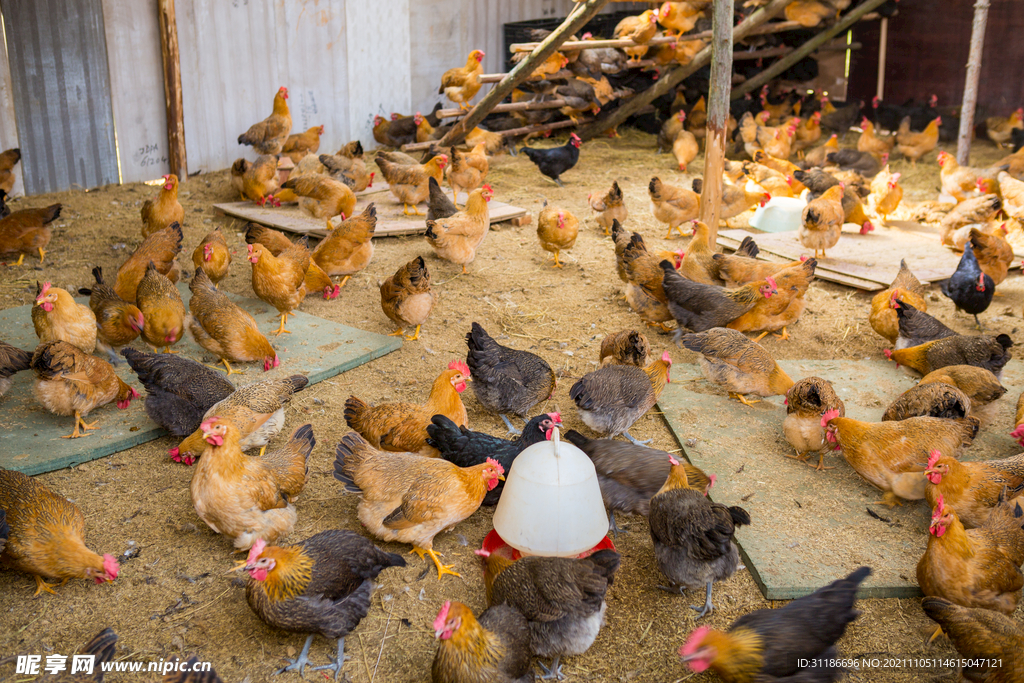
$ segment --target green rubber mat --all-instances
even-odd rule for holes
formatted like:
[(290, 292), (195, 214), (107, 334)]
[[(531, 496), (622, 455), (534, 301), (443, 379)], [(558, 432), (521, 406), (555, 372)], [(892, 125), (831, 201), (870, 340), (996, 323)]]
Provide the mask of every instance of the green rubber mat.
[[(881, 492), (861, 479), (838, 452), (826, 454), (824, 465), (836, 468), (820, 472), (785, 456), (795, 454), (783, 435), (782, 423), (786, 413), (781, 395), (749, 407), (727, 397), (724, 392), (704, 381), (698, 366), (677, 364), (672, 367), (672, 379), (658, 404), (691, 463), (719, 476), (710, 496), (717, 502), (744, 507), (751, 515), (753, 525), (739, 529), (737, 536), (744, 562), (767, 599), (791, 599), (803, 596), (865, 564), (875, 571), (861, 587), (861, 597), (896, 598), (920, 596), (915, 568), (926, 547), (929, 512), (925, 501), (912, 501), (894, 509), (870, 503), (881, 499)], [(877, 422), (893, 399), (916, 383), (918, 376), (883, 360), (873, 361), (779, 361), (793, 380), (815, 375), (830, 380), (845, 405), (848, 418)], [(1005, 367), (1002, 384), (1009, 391), (990, 408), (991, 422), (984, 421), (977, 440), (961, 455), (963, 460), (984, 460), (1015, 455), (1022, 450), (1011, 437), (1016, 400), (1024, 383), (1024, 366), (1016, 360)]]
[[(154, 424), (145, 413), (142, 399), (133, 401), (128, 409), (119, 411), (113, 403), (97, 409), (88, 416), (87, 422), (98, 422), (98, 429), (79, 439), (64, 439), (73, 429), (73, 418), (52, 415), (36, 401), (33, 392), (34, 372), (28, 371), (15, 375), (11, 389), (0, 400), (0, 466), (33, 475), (97, 459), (164, 436), (166, 432)], [(264, 374), (261, 364), (233, 364), (236, 370), (245, 370), (245, 375), (232, 374), (229, 380), (243, 384), (278, 375), (305, 374), (312, 385), (398, 349), (402, 345), (400, 339), (363, 331), (300, 312), (289, 317), (288, 327), (293, 333), (276, 337), (270, 336), (280, 322), (277, 312), (262, 301), (232, 295), (232, 299), (252, 315), (276, 349), (281, 362), (279, 367)], [(30, 305), (0, 311), (0, 339), (25, 350), (34, 349), (38, 342), (31, 320)], [(173, 348), (192, 359), (215, 363), (216, 359), (186, 337)], [(120, 377), (145, 396), (145, 389), (125, 362), (116, 367)], [(178, 283), (187, 307), (190, 294), (186, 284)], [(132, 346), (149, 351), (140, 338)]]

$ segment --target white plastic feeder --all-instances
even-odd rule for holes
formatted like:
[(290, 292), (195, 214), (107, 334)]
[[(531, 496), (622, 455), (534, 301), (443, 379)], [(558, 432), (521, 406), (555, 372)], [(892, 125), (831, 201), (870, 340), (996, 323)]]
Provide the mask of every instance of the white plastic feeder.
[(807, 202), (798, 198), (776, 196), (771, 199), (762, 207), (758, 207), (750, 221), (750, 225), (758, 229), (773, 232), (780, 232), (800, 229), (802, 221), (802, 214)]
[(494, 527), (501, 539), (524, 555), (574, 557), (591, 549), (606, 536), (609, 525), (594, 465), (585, 453), (570, 443), (561, 443), (557, 426), (550, 440), (537, 443), (522, 451), (513, 462), (493, 518)]

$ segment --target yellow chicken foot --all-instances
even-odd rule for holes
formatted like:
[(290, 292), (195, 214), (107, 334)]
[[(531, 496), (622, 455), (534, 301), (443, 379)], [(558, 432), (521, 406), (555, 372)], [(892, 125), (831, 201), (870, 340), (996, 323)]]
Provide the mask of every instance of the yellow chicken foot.
[[(419, 211), (417, 207), (417, 205), (412, 205), (412, 215), (420, 216), (424, 216), (425, 214)], [(409, 215), (411, 214), (407, 214), (405, 215)]]
[(729, 397), (737, 400), (747, 406), (751, 406), (757, 403), (762, 402), (758, 399), (751, 401), (747, 399), (742, 395), (734, 392), (729, 392)]
[(419, 339), (421, 325), (417, 325), (414, 334), (410, 336), (404, 336), (404, 339), (408, 341), (414, 341)]
[(761, 340), (764, 337), (770, 333), (768, 331), (764, 331), (759, 335), (752, 340), (752, 341), (757, 342)]
[(885, 492), (881, 501), (876, 501), (870, 504), (881, 505), (885, 505), (891, 508), (898, 506), (902, 506), (902, 503), (894, 493), (890, 492)]
[(929, 645), (938, 637), (943, 634), (943, 630), (941, 626), (936, 626), (935, 630), (925, 643), (925, 645)]
[(440, 562), (439, 555), (431, 549), (425, 549), (414, 546), (411, 552), (418, 554), (421, 559), (426, 555), (429, 555), (437, 568), (439, 581), (446, 573), (461, 578), (461, 574), (451, 570), (454, 565), (444, 565)]
[(234, 374), (245, 374), (244, 371), (234, 371), (231, 367), (226, 359), (222, 359), (221, 361), (226, 369), (227, 376)]
[(664, 239), (669, 240), (673, 239), (673, 236), (674, 228), (670, 226), (666, 235)]
[(554, 255), (554, 267), (558, 268), (562, 268), (563, 266), (559, 261), (559, 252), (555, 250)]
[(348, 275), (343, 277), (342, 281), (338, 284), (339, 289), (345, 285), (349, 280), (352, 277)]
[(658, 328), (664, 332), (669, 332), (674, 331), (674, 328), (670, 327), (664, 322), (653, 322), (647, 321), (646, 323), (649, 327)]
[(37, 587), (33, 597), (37, 597), (42, 591), (56, 595), (56, 593), (53, 589), (54, 584), (47, 583), (40, 575), (34, 575)]
[(783, 327), (782, 333), (777, 335), (772, 335), (777, 337), (782, 340), (788, 340), (789, 338), (788, 331), (786, 327)]
[[(823, 465), (824, 451), (819, 452), (819, 460), (818, 464), (815, 468), (816, 471), (823, 471), (833, 469), (836, 467), (825, 466)], [(811, 463), (806, 463), (809, 465)]]
[(462, 274), (467, 274), (467, 272), (465, 264), (463, 264), (462, 267)]
[(259, 457), (262, 457), (264, 454), (266, 450), (267, 446), (265, 445), (260, 448)]
[(281, 320), (279, 328), (274, 333), (275, 335), (279, 335), (282, 333), (290, 333), (292, 332), (284, 328), (288, 317), (288, 313), (282, 313), (280, 320)]
[(172, 350), (170, 346), (167, 346), (163, 348), (162, 353), (169, 354), (177, 354), (178, 352), (179, 351)]
[(81, 432), (96, 429), (97, 422), (91, 423), (85, 423), (80, 414), (77, 410), (74, 415), (75, 417), (75, 425), (72, 433), (61, 438), (78, 438), (89, 435)]
[(25, 254), (23, 252), (22, 255), (21, 253), (17, 262), (12, 265), (16, 266), (21, 266), (23, 263)]
[(387, 335), (388, 336), (404, 336), (406, 331), (402, 328), (399, 329)]
[(45, 251), (42, 247), (39, 247), (38, 249), (40, 260), (40, 264), (42, 264), (43, 263), (46, 252)]

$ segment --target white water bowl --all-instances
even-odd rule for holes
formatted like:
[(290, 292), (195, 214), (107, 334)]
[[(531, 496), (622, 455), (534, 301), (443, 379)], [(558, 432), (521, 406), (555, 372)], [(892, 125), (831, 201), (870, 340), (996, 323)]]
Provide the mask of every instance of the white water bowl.
[(800, 229), (802, 212), (807, 203), (802, 199), (777, 196), (768, 201), (763, 207), (758, 207), (749, 222), (752, 227), (769, 232), (782, 232)]
[(525, 555), (573, 557), (591, 549), (606, 536), (609, 524), (594, 465), (585, 453), (570, 443), (559, 441), (559, 430), (555, 427), (551, 440), (537, 443), (524, 450), (516, 457), (507, 475), (503, 491), (493, 517), (494, 529), (506, 543)]

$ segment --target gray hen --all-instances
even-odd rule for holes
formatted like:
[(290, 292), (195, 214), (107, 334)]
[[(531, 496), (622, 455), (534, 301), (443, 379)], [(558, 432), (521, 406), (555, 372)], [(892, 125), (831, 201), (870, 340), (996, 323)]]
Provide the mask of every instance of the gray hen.
[(669, 378), (671, 359), (666, 351), (660, 359), (644, 369), (623, 365), (610, 365), (586, 374), (570, 388), (570, 397), (575, 403), (581, 418), (586, 425), (598, 432), (613, 437), (621, 434), (636, 445), (650, 442), (639, 442), (628, 433), (629, 428), (655, 404)]
[(737, 289), (729, 289), (695, 282), (681, 276), (670, 261), (664, 260), (659, 264), (663, 271), (663, 288), (668, 301), (668, 309), (679, 325), (676, 335), (677, 340), (682, 334), (682, 327), (698, 333), (717, 327), (724, 327), (753, 308), (762, 297), (767, 298), (776, 294), (777, 290), (765, 281), (750, 283)]

